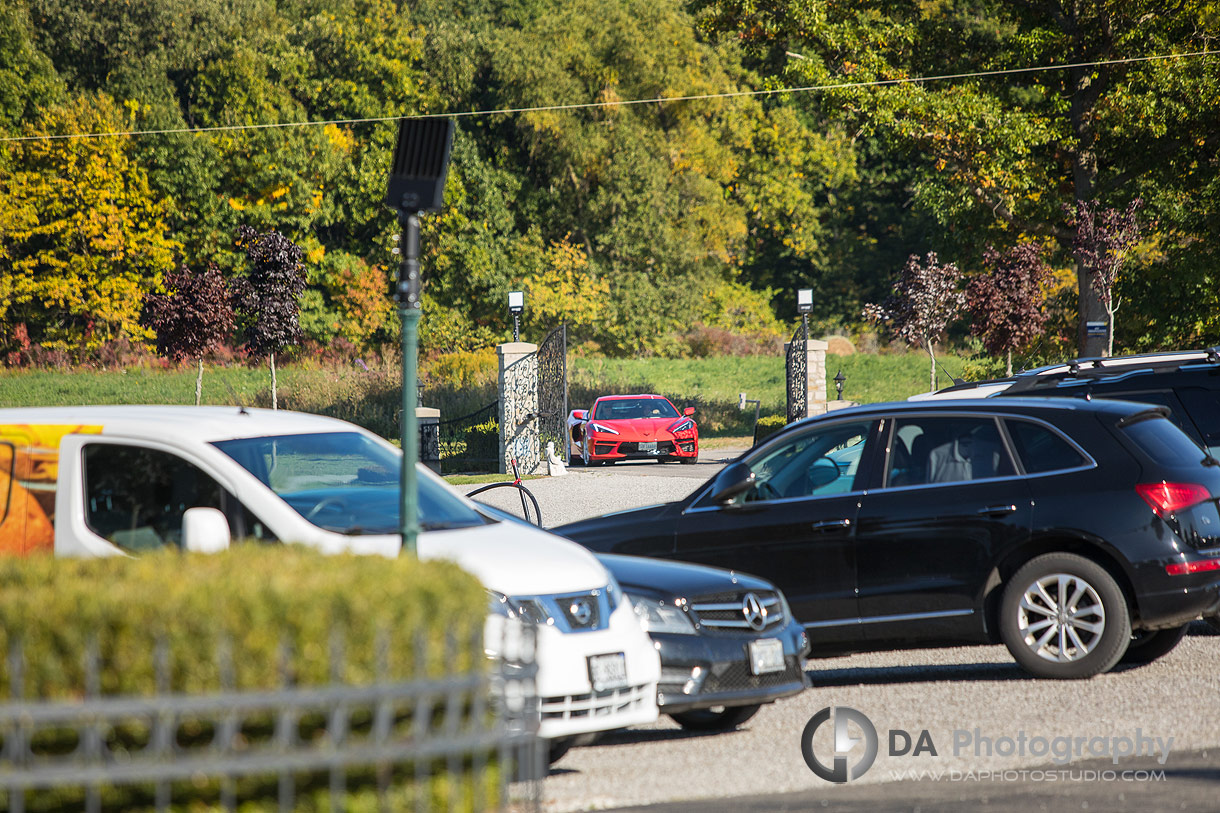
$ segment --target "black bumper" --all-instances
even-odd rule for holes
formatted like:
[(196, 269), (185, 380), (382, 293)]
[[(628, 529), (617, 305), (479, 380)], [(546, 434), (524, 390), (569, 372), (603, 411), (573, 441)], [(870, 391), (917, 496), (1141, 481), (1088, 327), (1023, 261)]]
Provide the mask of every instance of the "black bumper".
[[(808, 640), (799, 624), (791, 623), (776, 630), (755, 634), (708, 632), (692, 635), (652, 633), (661, 659), (662, 675), (658, 688), (657, 703), (663, 713), (680, 712), (712, 707), (762, 704), (799, 693), (810, 685), (804, 669), (804, 661), (808, 648)], [(777, 638), (783, 643), (785, 666), (783, 670), (757, 675), (752, 674), (748, 642), (761, 638)]]

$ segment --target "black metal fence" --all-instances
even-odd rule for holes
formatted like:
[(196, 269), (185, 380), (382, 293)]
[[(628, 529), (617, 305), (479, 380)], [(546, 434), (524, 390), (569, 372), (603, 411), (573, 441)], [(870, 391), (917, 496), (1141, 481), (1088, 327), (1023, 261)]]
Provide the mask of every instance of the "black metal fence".
[(566, 325), (562, 324), (549, 332), (539, 346), (537, 354), (538, 366), (538, 413), (539, 449), (545, 458), (547, 442), (553, 442), (557, 456), (566, 462), (568, 458), (567, 428), (568, 406), (568, 383), (566, 361)]
[(803, 324), (793, 335), (787, 349), (786, 362), (787, 404), (786, 415), (788, 423), (807, 417), (808, 379), (807, 330)]
[(446, 473), (465, 471), (499, 471), (499, 437), (498, 414), (499, 401), (497, 400), (469, 414), (456, 418), (440, 421), (438, 427), (438, 445), (442, 471)]
[(270, 691), (233, 690), (227, 646), (217, 653), (223, 689), (207, 696), (163, 692), (170, 681), (168, 651), (160, 644), (154, 654), (158, 691), (153, 696), (106, 696), (100, 689), (102, 669), (96, 644), (83, 654), (87, 690), (77, 701), (23, 701), (24, 654), (18, 642), (9, 649), (12, 700), (0, 703), (0, 808), (16, 813), (30, 809), (98, 812), (136, 807), (157, 809), (275, 807), (282, 811), (327, 806), (333, 811), (348, 810), (350, 798), (366, 798), (382, 810), (484, 809), (505, 807), (509, 777), (527, 776), (525, 806), (537, 809), (544, 763), (536, 735), (538, 720), (533, 628), (509, 623), (489, 663), (481, 631), (476, 640), (445, 640), (443, 664), (452, 664), (458, 647), (471, 648), (467, 661), (488, 666), (451, 674), (426, 664), (427, 643), (418, 640), (416, 674), (441, 676), (398, 681), (385, 678), (387, 657), (379, 655), (378, 673), (368, 685), (344, 685), (342, 643), (331, 639), (332, 682), (327, 686), (294, 687), (287, 658), (283, 658), (282, 686)]

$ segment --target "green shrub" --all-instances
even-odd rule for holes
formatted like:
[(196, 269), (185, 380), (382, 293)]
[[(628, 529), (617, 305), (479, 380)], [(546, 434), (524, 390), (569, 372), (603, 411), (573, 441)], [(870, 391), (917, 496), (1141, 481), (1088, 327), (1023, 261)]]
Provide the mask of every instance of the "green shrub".
[[(485, 670), (481, 636), (487, 597), (479, 582), (449, 562), (347, 555), (326, 557), (304, 548), (243, 546), (218, 555), (153, 554), (139, 559), (0, 558), (0, 691), (12, 686), (10, 647), (19, 640), (25, 661), (22, 700), (74, 701), (87, 694), (86, 652), (95, 647), (102, 695), (147, 696), (158, 694), (155, 660), (158, 642), (168, 654), (168, 692), (208, 695), (228, 688), (250, 690), (330, 684), (333, 676), (350, 686)], [(467, 762), (457, 775), (446, 774), (444, 765), (431, 766), (420, 790), (439, 809), (479, 808), (474, 793), (491, 794), (496, 786), (494, 757), (487, 776), (474, 777)], [(387, 798), (394, 810), (411, 808), (416, 788), (414, 769), (379, 775), (371, 768), (349, 771), (345, 796), (347, 809), (375, 810), (378, 779), (390, 779)], [(218, 809), (219, 780), (200, 777), (173, 785), (174, 810)], [(250, 777), (234, 783), (242, 811), (276, 810), (275, 777)], [(138, 786), (102, 787), (103, 809), (128, 811), (154, 808), (152, 788)], [(84, 809), (83, 789), (67, 787), (26, 796), (26, 810), (68, 811)], [(295, 775), (300, 809), (327, 809), (328, 779), (325, 772)], [(140, 749), (149, 740), (149, 722), (136, 719), (103, 734), (113, 747)], [(202, 746), (211, 740), (212, 721), (187, 716), (177, 721), (177, 742)], [(273, 741), (275, 728), (269, 715), (244, 716), (240, 736), (246, 744)], [(42, 730), (32, 738), (38, 753), (66, 753), (76, 740), (67, 730)], [(297, 728), (306, 741), (325, 730), (325, 715), (304, 714)], [(464, 724), (474, 708), (438, 710), (430, 725)], [(353, 734), (359, 736), (371, 726), (371, 710), (352, 709)], [(394, 725), (404, 736), (411, 728), (410, 709), (402, 709)], [(13, 800), (0, 798), (0, 810), (8, 809)], [(342, 651), (332, 665), (332, 644)]]
[(785, 415), (767, 415), (759, 418), (754, 437), (755, 444), (760, 443), (766, 438), (784, 428), (787, 424)]
[[(281, 641), (292, 651), (292, 675), (298, 685), (320, 685), (330, 681), (329, 639), (333, 631), (344, 640), (344, 683), (366, 684), (374, 680), (374, 641), (380, 631), (389, 637), (388, 678), (411, 678), (417, 671), (416, 634), (421, 634), (431, 656), (426, 671), (431, 676), (482, 665), (460, 650), (452, 662), (441, 662), (445, 635), (450, 630), (465, 642), (482, 629), (486, 600), (479, 582), (449, 562), (351, 555), (327, 556), (296, 546), (240, 546), (219, 555), (154, 554), (137, 559), (119, 557), (98, 559), (0, 558), (0, 653), (17, 638), (26, 654), (25, 693), (27, 699), (78, 698), (86, 689), (81, 654), (95, 637), (102, 658), (101, 691), (106, 694), (148, 695), (154, 692), (153, 643), (162, 639), (170, 651), (171, 691), (206, 692), (221, 688), (215, 652), (222, 639), (232, 642), (235, 689), (273, 688), (283, 685), (279, 667)], [(0, 687), (9, 687), (9, 660), (0, 658)]]

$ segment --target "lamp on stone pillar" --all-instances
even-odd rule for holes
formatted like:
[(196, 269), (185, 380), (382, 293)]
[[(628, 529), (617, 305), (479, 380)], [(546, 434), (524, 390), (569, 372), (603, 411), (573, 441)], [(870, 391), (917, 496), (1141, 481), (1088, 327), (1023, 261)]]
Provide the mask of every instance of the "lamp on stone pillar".
[(843, 387), (847, 377), (843, 373), (841, 369), (840, 369), (834, 378), (837, 394), (837, 399), (842, 400)]
[(508, 309), (513, 318), (513, 342), (519, 342), (519, 319), (524, 310), (524, 292), (520, 291), (510, 291), (508, 294)]
[(419, 427), (416, 411), (418, 372), (418, 323), (420, 316), (422, 281), (419, 263), (419, 213), (439, 211), (443, 206), (444, 188), (450, 157), (454, 126), (452, 119), (428, 118), (401, 118), (399, 122), (397, 140), (389, 175), (385, 204), (397, 210), (405, 238), (396, 291), (396, 297), (402, 324), (402, 406), (401, 431), (403, 452), (400, 482), (400, 518), (403, 551), (414, 553), (419, 532), (417, 462), (419, 458)]
[(805, 341), (808, 342), (808, 316), (812, 309), (812, 289), (799, 289), (797, 292), (797, 311), (801, 315), (803, 331), (802, 336)]

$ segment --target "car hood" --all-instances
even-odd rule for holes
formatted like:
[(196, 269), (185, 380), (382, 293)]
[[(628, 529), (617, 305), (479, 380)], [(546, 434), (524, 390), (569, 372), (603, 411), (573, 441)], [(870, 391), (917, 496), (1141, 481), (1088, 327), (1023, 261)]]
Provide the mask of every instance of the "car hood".
[(606, 570), (588, 550), (556, 535), (527, 525), (502, 521), (476, 527), (428, 532), (419, 536), (418, 549), (421, 558), (440, 558), (452, 560), (477, 577), (486, 588), (508, 595), (546, 595), (603, 588), (608, 582)]
[(624, 540), (633, 540), (641, 536), (641, 529), (649, 529), (663, 532), (662, 528), (654, 523), (670, 512), (675, 503), (666, 503), (611, 513), (555, 527), (550, 529), (555, 533), (579, 543), (595, 551), (609, 551)]
[(642, 557), (605, 554), (600, 554), (596, 557), (615, 577), (624, 590), (643, 589), (666, 596), (691, 598), (704, 595), (742, 590), (775, 590), (771, 584), (759, 578), (738, 572), (688, 563)]

